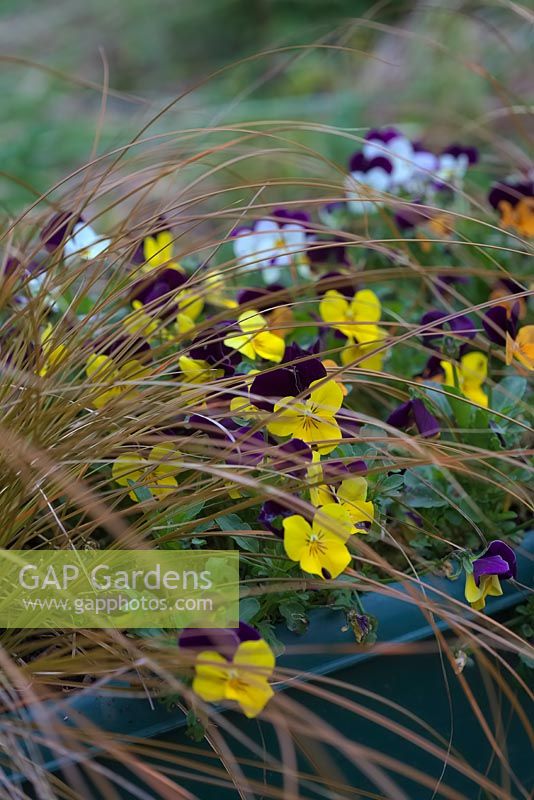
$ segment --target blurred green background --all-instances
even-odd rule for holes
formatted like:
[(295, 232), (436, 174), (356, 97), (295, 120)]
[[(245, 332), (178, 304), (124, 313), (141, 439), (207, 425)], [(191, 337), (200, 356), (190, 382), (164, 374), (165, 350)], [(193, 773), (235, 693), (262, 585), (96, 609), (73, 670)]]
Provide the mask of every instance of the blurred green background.
[[(368, 3), (363, 0), (77, 0), (1, 0), (0, 11), (1, 97), (0, 205), (11, 215), (91, 156), (106, 69), (113, 92), (108, 101), (98, 152), (123, 144), (169, 100), (203, 82), (179, 102), (154, 128), (155, 132), (252, 119), (301, 119), (359, 130), (370, 125), (409, 123), (428, 134), (430, 143), (440, 145), (464, 135), (471, 141), (485, 139), (489, 120), (503, 143), (516, 135), (521, 115), (510, 115), (509, 108), (529, 100), (528, 50), (532, 31), (518, 6), (457, 0)], [(343, 162), (350, 149), (345, 142), (332, 139), (325, 155)], [(253, 58), (249, 57), (273, 48), (294, 48)], [(229, 67), (206, 81), (212, 72)]]

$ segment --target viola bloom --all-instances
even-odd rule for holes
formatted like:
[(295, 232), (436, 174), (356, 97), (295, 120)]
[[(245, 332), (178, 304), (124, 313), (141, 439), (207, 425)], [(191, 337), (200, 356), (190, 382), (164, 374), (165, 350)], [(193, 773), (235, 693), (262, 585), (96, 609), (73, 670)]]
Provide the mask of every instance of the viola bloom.
[(391, 177), (391, 189), (400, 189), (412, 178), (414, 170), (414, 146), (410, 140), (394, 127), (379, 129), (373, 129), (367, 133), (362, 151), (366, 159), (385, 158), (391, 163), (392, 170)]
[(224, 344), (229, 348), (236, 350), (253, 361), (257, 356), (277, 363), (281, 361), (284, 355), (285, 343), (283, 339), (268, 330), (268, 324), (265, 318), (255, 310), (250, 310), (241, 314), (237, 321), (242, 334), (229, 336), (224, 339)]
[(346, 510), (336, 503), (330, 503), (318, 509), (311, 525), (301, 515), (293, 515), (283, 519), (284, 537), (284, 546), (286, 553), (291, 560), (298, 562), (304, 571), (322, 577), (336, 578), (345, 570), (351, 560), (351, 555), (345, 543), (353, 532), (353, 524)]
[(227, 700), (236, 702), (247, 717), (252, 718), (257, 716), (264, 708), (274, 693), (269, 683), (275, 667), (275, 656), (268, 644), (262, 639), (254, 640), (250, 639), (238, 645), (231, 659), (216, 650), (203, 650), (198, 653), (195, 664), (195, 675), (192, 686), (194, 692), (205, 702), (219, 702)]
[(86, 364), (86, 376), (95, 388), (99, 387), (99, 394), (92, 394), (91, 401), (94, 407), (99, 409), (116, 399), (126, 396), (130, 399), (135, 395), (135, 385), (151, 374), (151, 370), (136, 358), (132, 358), (122, 364), (118, 364), (111, 356), (104, 354), (90, 354)]
[[(163, 499), (174, 492), (178, 486), (175, 476), (181, 468), (175, 459), (181, 455), (170, 445), (162, 444), (152, 448), (147, 459), (136, 453), (126, 453), (118, 457), (114, 462), (112, 468), (112, 477), (120, 486), (129, 486), (133, 484), (147, 488), (156, 499)], [(140, 502), (134, 487), (128, 494), (134, 502)]]
[(515, 357), (528, 370), (534, 370), (534, 325), (526, 325), (518, 330), (519, 303), (515, 303), (511, 309), (505, 306), (494, 306), (487, 311), (483, 318), (483, 325), (489, 339), (494, 343), (506, 346), (506, 364), (510, 365)]
[(472, 573), (466, 572), (465, 595), (466, 599), (476, 611), (484, 609), (487, 596), (499, 596), (503, 594), (500, 581), (517, 577), (517, 564), (515, 554), (511, 547), (501, 540), (492, 541), (484, 554), (472, 562)]
[(468, 315), (458, 315), (449, 320), (442, 322), (443, 319), (449, 316), (447, 312), (436, 310), (430, 310), (422, 316), (420, 324), (428, 328), (421, 335), (425, 342), (434, 342), (442, 338), (448, 334), (468, 339), (473, 339), (476, 335), (476, 326)]
[(305, 400), (299, 400), (291, 396), (283, 398), (280, 402), (275, 404), (274, 411), (275, 416), (267, 425), (269, 432), (276, 436), (289, 436), (299, 439), (308, 444), (316, 446), (320, 453), (330, 453), (343, 437), (335, 416), (342, 406), (343, 398), (342, 390), (335, 381), (316, 381), (311, 384), (311, 393), (309, 398)]
[(245, 227), (239, 228), (234, 232), (234, 253), (239, 264), (246, 269), (257, 269), (261, 272), (266, 283), (276, 282), (291, 267), (295, 267), (301, 277), (308, 278), (310, 274), (308, 257), (306, 253), (309, 234), (308, 230), (309, 216), (303, 212), (276, 209), (272, 215), (275, 219), (264, 219), (256, 221), (250, 228)]
[(174, 247), (173, 234), (168, 230), (164, 230), (151, 236), (147, 236), (143, 242), (143, 252), (145, 261), (141, 268), (143, 272), (149, 272), (163, 267), (183, 273), (185, 272), (179, 263), (173, 260)]
[(278, 368), (256, 374), (249, 391), (255, 407), (269, 411), (273, 411), (275, 402), (283, 397), (299, 395), (307, 390), (312, 383), (326, 377), (327, 373), (326, 368), (315, 355), (319, 346), (319, 341), (313, 347), (305, 350), (295, 343), (287, 346), (281, 363)]
[(400, 429), (405, 430), (415, 426), (419, 432), (424, 437), (432, 437), (440, 434), (440, 425), (438, 420), (430, 413), (421, 399), (415, 398), (400, 405), (392, 411), (387, 420), (387, 424)]
[(478, 150), (474, 147), (461, 145), (456, 143), (448, 146), (438, 157), (437, 178), (436, 182), (457, 188), (462, 186), (464, 178), (469, 167), (479, 161)]
[(381, 316), (381, 303), (373, 291), (365, 289), (355, 293), (351, 301), (336, 290), (328, 290), (320, 302), (319, 311), (321, 318), (333, 328), (341, 332), (350, 339), (356, 339), (360, 344), (378, 339), (376, 328)]
[(145, 311), (142, 303), (138, 299), (132, 302), (133, 311), (128, 314), (122, 321), (122, 323), (128, 333), (133, 336), (143, 336), (148, 339), (158, 328), (158, 323), (150, 314)]
[(510, 229), (528, 238), (534, 236), (534, 181), (530, 180), (520, 181), (510, 180), (495, 184), (491, 189), (488, 197), (490, 205), (500, 213), (502, 226)]
[(365, 214), (375, 212), (383, 202), (383, 194), (393, 189), (393, 166), (391, 161), (382, 155), (371, 158), (367, 158), (362, 152), (357, 152), (351, 158), (349, 164), (349, 174), (345, 180), (345, 187), (347, 199), (347, 205), (350, 211), (355, 214)]
[(193, 384), (198, 384), (207, 383), (217, 379), (224, 375), (224, 370), (212, 368), (207, 361), (199, 359), (194, 359), (189, 356), (183, 355), (178, 358), (179, 367), (187, 382)]
[[(327, 371), (327, 375), (330, 370), (338, 371), (339, 367), (333, 359), (323, 359), (321, 363)], [(333, 378), (333, 379), (340, 387), (345, 398), (348, 394), (348, 390), (343, 382), (343, 378), (342, 374), (338, 372)]]
[(46, 225), (41, 234), (41, 238), (46, 248), (52, 252), (62, 247), (64, 258), (69, 259), (75, 256), (87, 260), (95, 259), (108, 249), (111, 243), (111, 239), (103, 238), (80, 216), (67, 212), (62, 212), (55, 215)]
[(176, 330), (179, 335), (187, 334), (195, 328), (196, 322), (204, 307), (204, 299), (195, 294), (182, 290), (176, 296), (177, 303)]
[(445, 373), (444, 382), (445, 385), (459, 388), (463, 395), (480, 406), (487, 407), (489, 400), (482, 387), (487, 377), (488, 359), (484, 353), (478, 351), (474, 351), (461, 356), (458, 366), (446, 361), (441, 361), (440, 364)]
[(373, 522), (374, 516), (374, 506), (372, 502), (367, 500), (368, 484), (365, 478), (360, 475), (350, 475), (346, 477), (337, 485), (326, 483), (318, 454), (313, 453), (313, 462), (308, 469), (308, 479), (310, 483), (310, 497), (312, 504), (318, 507), (323, 507), (332, 503), (337, 503), (347, 514), (352, 524), (362, 532), (366, 532)]
[(344, 366), (353, 365), (356, 361), (359, 368), (375, 371), (382, 371), (386, 353), (384, 349), (377, 350), (387, 338), (387, 332), (383, 329), (377, 326), (368, 326), (367, 336), (374, 335), (374, 339), (364, 344), (359, 344), (350, 339), (347, 344), (341, 352), (341, 361)]

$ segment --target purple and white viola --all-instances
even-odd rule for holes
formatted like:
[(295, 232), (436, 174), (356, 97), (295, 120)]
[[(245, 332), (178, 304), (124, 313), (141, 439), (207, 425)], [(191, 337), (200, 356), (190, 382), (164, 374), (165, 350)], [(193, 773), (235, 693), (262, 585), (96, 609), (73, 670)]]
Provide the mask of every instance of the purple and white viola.
[(310, 278), (309, 260), (307, 256), (307, 245), (311, 239), (309, 227), (310, 219), (306, 212), (280, 208), (274, 210), (269, 218), (256, 220), (251, 227), (240, 227), (233, 232), (234, 253), (239, 264), (246, 269), (255, 269), (261, 271), (264, 281), (268, 284), (276, 282), (283, 278), (288, 269), (293, 266), (301, 277)]

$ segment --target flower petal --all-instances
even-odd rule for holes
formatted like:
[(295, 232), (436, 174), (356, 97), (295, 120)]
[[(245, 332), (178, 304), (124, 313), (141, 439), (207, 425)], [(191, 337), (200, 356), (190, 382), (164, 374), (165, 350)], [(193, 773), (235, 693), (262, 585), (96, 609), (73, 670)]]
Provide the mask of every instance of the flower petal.
[(306, 549), (312, 532), (312, 529), (308, 522), (301, 515), (293, 515), (283, 519), (284, 537), (284, 548), (286, 553), (291, 560), (299, 562), (303, 553)]

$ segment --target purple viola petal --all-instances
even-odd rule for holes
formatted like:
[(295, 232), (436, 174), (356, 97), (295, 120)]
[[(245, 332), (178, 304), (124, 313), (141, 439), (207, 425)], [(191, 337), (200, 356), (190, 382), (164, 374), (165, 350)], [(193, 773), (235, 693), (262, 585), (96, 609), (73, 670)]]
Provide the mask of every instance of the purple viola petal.
[(41, 241), (49, 252), (53, 252), (64, 245), (65, 241), (75, 225), (83, 222), (83, 218), (72, 212), (59, 212), (52, 217), (42, 230), (40, 234)]
[(476, 336), (477, 329), (471, 318), (467, 315), (459, 315), (450, 320), (448, 324), (450, 325), (451, 331), (457, 335), (465, 338), (472, 339)]
[(228, 438), (231, 442), (231, 450), (227, 457), (227, 462), (237, 465), (253, 467), (258, 465), (264, 457), (265, 451), (265, 442), (264, 435), (259, 431), (251, 432), (251, 429), (247, 427), (240, 427)]
[(276, 400), (287, 396), (295, 396), (298, 394), (295, 371), (288, 367), (282, 367), (267, 372), (256, 375), (251, 385), (250, 392), (251, 402), (257, 407), (263, 410), (269, 411), (273, 411)]
[(149, 355), (151, 350), (149, 343), (142, 337), (123, 335), (116, 336), (109, 335), (100, 337), (90, 343), (91, 350), (98, 355), (108, 355), (123, 362), (133, 358), (138, 359), (146, 359)]
[(284, 519), (285, 518), (292, 515), (294, 512), (274, 500), (268, 500), (263, 503), (258, 516), (259, 522), (268, 530), (269, 530), (277, 536), (281, 538), (283, 537), (283, 527), (277, 523), (278, 518)]
[(372, 129), (368, 132), (365, 138), (367, 142), (378, 141), (386, 144), (402, 135), (399, 130), (392, 126), (386, 128)]
[(473, 562), (473, 574), (477, 587), (480, 582), (480, 578), (484, 575), (494, 575), (503, 576), (509, 572), (509, 565), (501, 556), (497, 555), (495, 556), (483, 556)]
[(517, 578), (517, 561), (515, 552), (508, 544), (501, 540), (493, 540), (488, 547), (484, 556), (498, 556), (507, 562), (509, 573), (503, 575), (504, 578)]
[(386, 423), (394, 427), (402, 430), (410, 426), (413, 414), (412, 401), (410, 400), (401, 404), (394, 409), (387, 418)]
[(343, 461), (339, 459), (335, 459), (330, 461), (326, 461), (322, 463), (322, 468), (324, 479), (327, 484), (334, 484), (354, 475), (365, 475), (368, 470), (367, 463), (363, 460), (359, 459), (348, 461)]
[(447, 316), (447, 313), (439, 310), (430, 310), (422, 316), (420, 326), (433, 325), (430, 329), (425, 331), (421, 334), (424, 340), (428, 342), (443, 336), (443, 327), (441, 323), (442, 319)]
[(343, 240), (334, 237), (330, 239), (316, 239), (307, 250), (308, 257), (312, 265), (337, 264), (350, 265), (350, 261), (347, 255), (347, 249)]
[(412, 410), (416, 426), (420, 434), (424, 437), (429, 437), (436, 436), (440, 431), (440, 425), (438, 420), (427, 409), (424, 403), (421, 399), (415, 398), (417, 399), (412, 400)]
[(335, 418), (342, 432), (342, 438), (351, 440), (357, 438), (364, 423), (362, 421), (352, 410), (345, 408), (334, 417)]
[(421, 373), (417, 377), (418, 377), (424, 380), (431, 380), (443, 378), (445, 375), (444, 369), (441, 365), (442, 357), (438, 356), (431, 356), (426, 363)]
[(365, 156), (363, 152), (357, 150), (351, 157), (349, 161), (349, 172), (366, 173), (373, 169), (381, 169), (390, 174), (393, 172), (393, 166), (391, 160), (384, 155), (381, 155), (370, 159)]
[[(149, 305), (156, 307), (169, 303), (179, 290), (183, 287), (187, 280), (187, 276), (175, 269), (163, 267), (144, 277), (135, 283), (131, 292), (131, 300), (138, 300), (144, 305)], [(172, 309), (166, 309), (166, 313), (170, 313), (176, 314), (177, 310), (175, 304)]]
[(479, 159), (478, 149), (473, 146), (465, 146), (454, 142), (441, 152), (443, 155), (448, 154), (455, 158), (457, 158), (462, 155), (466, 155), (469, 165), (477, 163)]
[(213, 650), (222, 654), (230, 660), (240, 644), (245, 641), (257, 640), (261, 638), (259, 633), (249, 625), (240, 621), (237, 629), (225, 628), (207, 629), (187, 628), (182, 631), (178, 638), (178, 644), (180, 648), (196, 651)]
[(484, 329), (489, 339), (497, 345), (502, 346), (506, 345), (506, 333), (509, 332), (509, 321), (506, 306), (498, 305), (492, 307), (485, 312), (482, 321)]
[(488, 197), (489, 204), (498, 211), (500, 203), (504, 201), (515, 207), (520, 200), (524, 197), (534, 197), (534, 181), (515, 181), (505, 182), (495, 183), (491, 188)]
[(223, 369), (227, 377), (233, 374), (236, 366), (240, 363), (241, 357), (237, 351), (227, 347), (224, 343), (224, 339), (228, 334), (233, 323), (229, 321), (223, 321), (214, 325), (208, 330), (201, 333), (194, 340), (189, 352), (190, 357), (196, 359), (205, 361), (211, 366)]
[(308, 444), (297, 438), (293, 438), (287, 442), (277, 446), (275, 450), (271, 455), (275, 460), (274, 467), (279, 474), (289, 475), (296, 478), (303, 477), (307, 468), (312, 460), (312, 451)]
[(311, 222), (311, 218), (308, 212), (297, 209), (280, 207), (273, 210), (271, 216), (282, 223), (290, 223), (295, 222), (305, 227)]

